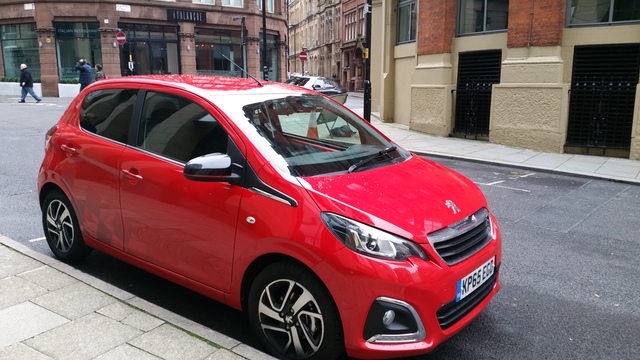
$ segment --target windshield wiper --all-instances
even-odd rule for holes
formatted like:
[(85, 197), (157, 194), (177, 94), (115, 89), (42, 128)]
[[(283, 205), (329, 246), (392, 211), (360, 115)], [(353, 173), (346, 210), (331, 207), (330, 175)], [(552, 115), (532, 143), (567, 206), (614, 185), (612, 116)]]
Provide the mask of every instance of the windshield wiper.
[(396, 150), (396, 146), (391, 146), (391, 147), (381, 150), (376, 153), (369, 156), (361, 160), (349, 167), (348, 173), (351, 173), (357, 169), (362, 167), (370, 163), (376, 163), (380, 161), (387, 160), (392, 160), (393, 158), (389, 153)]

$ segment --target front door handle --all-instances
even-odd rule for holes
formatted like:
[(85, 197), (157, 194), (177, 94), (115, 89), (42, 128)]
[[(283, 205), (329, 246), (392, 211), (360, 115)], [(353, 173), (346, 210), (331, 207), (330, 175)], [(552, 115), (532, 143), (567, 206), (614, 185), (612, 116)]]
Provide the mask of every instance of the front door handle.
[(140, 175), (127, 170), (121, 170), (122, 175), (127, 178), (129, 179), (130, 183), (135, 184), (143, 181), (143, 177)]

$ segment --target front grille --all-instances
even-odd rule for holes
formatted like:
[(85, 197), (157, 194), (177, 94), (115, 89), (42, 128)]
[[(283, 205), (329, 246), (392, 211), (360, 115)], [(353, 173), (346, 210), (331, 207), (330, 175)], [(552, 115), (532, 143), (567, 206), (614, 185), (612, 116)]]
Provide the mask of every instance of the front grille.
[(486, 209), (481, 209), (480, 211), (459, 223), (448, 227), (430, 234), (427, 236), (436, 251), (448, 265), (453, 265), (462, 261), (473, 255), (485, 246), (492, 239), (491, 221)]
[(490, 293), (493, 289), (496, 283), (499, 270), (499, 264), (495, 269), (493, 275), (483, 284), (472, 293), (460, 301), (461, 302), (452, 301), (443, 305), (436, 313), (441, 329), (444, 330), (452, 326), (465, 316), (481, 303)]

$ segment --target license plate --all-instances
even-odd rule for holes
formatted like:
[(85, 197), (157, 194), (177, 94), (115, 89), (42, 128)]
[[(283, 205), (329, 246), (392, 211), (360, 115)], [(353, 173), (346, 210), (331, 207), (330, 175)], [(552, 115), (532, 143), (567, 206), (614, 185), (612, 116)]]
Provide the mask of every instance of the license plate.
[(484, 283), (493, 275), (495, 267), (495, 256), (488, 261), (466, 276), (457, 282), (456, 287), (456, 302), (460, 301), (472, 293)]

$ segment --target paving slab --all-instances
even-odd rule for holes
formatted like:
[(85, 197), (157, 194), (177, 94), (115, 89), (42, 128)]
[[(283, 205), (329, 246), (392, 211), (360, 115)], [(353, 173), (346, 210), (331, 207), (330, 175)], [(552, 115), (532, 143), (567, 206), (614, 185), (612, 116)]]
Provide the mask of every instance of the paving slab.
[(129, 344), (137, 348), (164, 359), (171, 360), (194, 359), (204, 359), (215, 352), (217, 348), (169, 324), (164, 324), (159, 327), (136, 338), (130, 341)]
[(43, 295), (32, 300), (33, 302), (72, 320), (82, 317), (117, 301), (116, 299), (81, 282), (77, 282)]
[(19, 304), (0, 310), (0, 349), (33, 337), (55, 328), (68, 322), (70, 320), (30, 302), (24, 302)]

